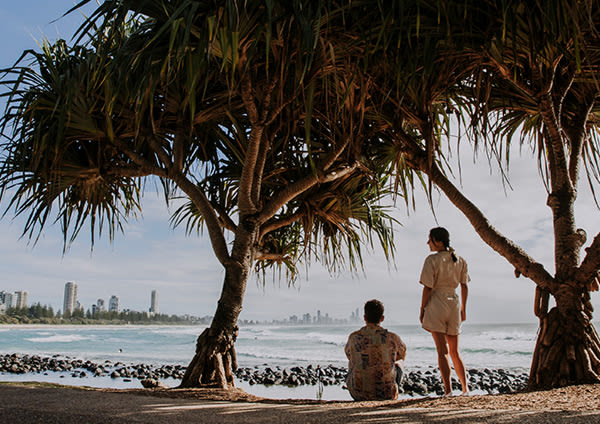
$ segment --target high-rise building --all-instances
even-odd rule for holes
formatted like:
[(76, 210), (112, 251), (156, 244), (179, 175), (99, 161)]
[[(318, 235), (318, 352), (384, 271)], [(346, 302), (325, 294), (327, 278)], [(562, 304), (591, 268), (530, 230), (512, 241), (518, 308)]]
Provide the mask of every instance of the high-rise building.
[(63, 311), (63, 315), (71, 315), (77, 306), (77, 284), (68, 281), (65, 285), (64, 294)]
[(99, 312), (103, 312), (106, 311), (104, 299), (98, 299), (96, 304), (93, 304), (92, 307), (92, 315), (94, 315)]
[(96, 304), (97, 308), (98, 311), (101, 312), (106, 310), (105, 302), (104, 299), (98, 299)]
[(108, 309), (109, 312), (120, 312), (120, 304), (119, 299), (117, 296), (113, 295), (109, 300), (109, 304)]
[(16, 299), (15, 303), (15, 307), (20, 308), (25, 308), (27, 307), (28, 299), (28, 292), (24, 291), (16, 291), (15, 294)]
[(0, 304), (4, 305), (5, 309), (9, 308), (14, 307), (14, 294), (10, 292), (2, 291), (0, 291)]
[(150, 315), (153, 315), (158, 313), (158, 294), (157, 290), (152, 290), (151, 295), (151, 299), (149, 311)]

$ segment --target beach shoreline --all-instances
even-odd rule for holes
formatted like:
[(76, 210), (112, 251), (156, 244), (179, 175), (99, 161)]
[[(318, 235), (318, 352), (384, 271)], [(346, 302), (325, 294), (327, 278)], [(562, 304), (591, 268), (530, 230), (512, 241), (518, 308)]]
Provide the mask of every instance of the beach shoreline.
[[(0, 355), (0, 381), (39, 381), (73, 386), (86, 385), (99, 388), (131, 389), (141, 387), (177, 387), (187, 367), (180, 365), (154, 365), (142, 363), (129, 363), (106, 361), (93, 361), (55, 355), (24, 355), (13, 353)], [(330, 365), (293, 366), (288, 368), (263, 364), (263, 366), (247, 367), (240, 367), (235, 371), (236, 385), (255, 395), (276, 398), (303, 398), (310, 397), (329, 400), (349, 400), (350, 396), (345, 387), (347, 371), (345, 367)], [(486, 394), (509, 393), (522, 390), (527, 386), (527, 373), (514, 374), (503, 369), (486, 369), (467, 369), (471, 390), (476, 394)], [(407, 371), (401, 391), (401, 398), (414, 398), (443, 394), (443, 388), (438, 370), (432, 369)], [(457, 381), (453, 381), (456, 391), (460, 388)]]
[(600, 385), (584, 385), (541, 391), (479, 396), (461, 396), (362, 402), (344, 401), (323, 401), (303, 399), (267, 399), (251, 395), (240, 389), (226, 390), (214, 389), (102, 389), (83, 387), (68, 387), (36, 383), (0, 383), (0, 396), (4, 400), (0, 408), (0, 422), (23, 423), (31, 424), (57, 422), (64, 424), (85, 422), (90, 424), (103, 423), (190, 423), (195, 422), (242, 423), (345, 423), (400, 422), (407, 423), (430, 422), (475, 422), (498, 423), (514, 422), (538, 424), (547, 423), (597, 423), (600, 419)]

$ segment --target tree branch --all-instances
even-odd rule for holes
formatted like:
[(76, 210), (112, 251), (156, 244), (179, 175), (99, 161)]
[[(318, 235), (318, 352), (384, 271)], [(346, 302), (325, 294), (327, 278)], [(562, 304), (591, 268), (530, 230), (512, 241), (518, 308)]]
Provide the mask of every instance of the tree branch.
[(128, 147), (125, 143), (118, 139), (114, 139), (113, 144), (123, 153), (137, 165), (151, 174), (161, 177), (166, 178), (167, 174), (165, 170), (159, 167), (154, 163), (150, 161), (146, 158), (142, 156), (138, 153), (128, 148)]
[(587, 285), (593, 284), (596, 278), (600, 277), (600, 233), (595, 236), (595, 237), (591, 245), (585, 249), (587, 253), (581, 264), (577, 269), (576, 274), (576, 279), (581, 283)]
[[(550, 182), (553, 192), (559, 191), (565, 187), (573, 190), (574, 186), (568, 176), (568, 167), (565, 149), (563, 142), (562, 129), (560, 118), (560, 111), (566, 91), (555, 84), (557, 76), (556, 64), (546, 82), (537, 66), (533, 65), (531, 67), (533, 78), (539, 82), (540, 86), (540, 93), (537, 97), (538, 101), (538, 107), (544, 123), (544, 129), (548, 139), (547, 145), (548, 153), (554, 160), (554, 167), (553, 177)], [(555, 102), (552, 96), (553, 90), (557, 93), (559, 97), (558, 102)]]
[(107, 168), (106, 169), (106, 174), (113, 176), (118, 176), (130, 178), (140, 178), (152, 175), (156, 175), (150, 170), (148, 170), (141, 167), (127, 166), (112, 166)]
[(540, 100), (540, 113), (543, 119), (545, 128), (549, 138), (549, 146), (553, 149), (548, 153), (553, 155), (555, 164), (557, 181), (550, 181), (553, 185), (553, 189), (562, 187), (565, 185), (572, 187), (571, 181), (567, 177), (568, 169), (565, 151), (561, 134), (561, 129), (553, 106), (554, 104), (549, 93), (542, 93)]
[(536, 97), (534, 94), (528, 87), (521, 84), (513, 78), (513, 75), (510, 69), (508, 69), (506, 65), (502, 64), (492, 57), (488, 55), (489, 63), (500, 75), (505, 81), (514, 86), (524, 94), (532, 99)]
[(177, 172), (182, 172), (183, 170), (184, 157), (183, 148), (185, 137), (185, 133), (183, 127), (183, 123), (182, 119), (178, 119), (176, 126), (176, 131), (173, 142), (173, 164)]
[(482, 240), (510, 262), (519, 273), (531, 279), (542, 288), (553, 292), (555, 284), (554, 278), (544, 269), (543, 265), (537, 262), (529, 256), (516, 244), (498, 232), (490, 223), (480, 210), (468, 199), (448, 180), (434, 162), (428, 172), (427, 154), (413, 142), (408, 148), (411, 152), (408, 152), (410, 164), (428, 175), (432, 182), (443, 191), (446, 196), (463, 214), (469, 221)]
[(254, 173), (251, 191), (250, 194), (252, 204), (259, 208), (260, 198), (260, 194), (262, 187), (263, 176), (264, 172), (264, 168), (271, 143), (269, 137), (264, 137), (264, 142), (260, 144), (254, 168)]
[(274, 216), (276, 212), (297, 196), (319, 183), (325, 183), (334, 181), (344, 177), (353, 172), (358, 166), (358, 162), (350, 166), (341, 168), (324, 175), (318, 175), (310, 174), (285, 188), (266, 205), (257, 217), (257, 223), (262, 224)]
[(582, 115), (576, 121), (564, 126), (566, 134), (569, 138), (571, 145), (571, 150), (569, 158), (569, 175), (574, 187), (577, 187), (581, 159), (586, 132), (587, 121), (594, 105), (593, 99), (590, 101), (586, 101), (584, 105), (582, 105)]
[(287, 226), (301, 219), (305, 214), (305, 212), (297, 212), (281, 219), (271, 220), (266, 223), (262, 226), (258, 240), (260, 244), (260, 242), (264, 236), (276, 230)]
[(177, 185), (192, 201), (196, 206), (204, 218), (214, 252), (220, 263), (224, 266), (228, 265), (231, 261), (225, 238), (220, 224), (219, 219), (214, 207), (209, 201), (203, 191), (199, 189), (197, 185), (192, 182), (181, 173), (177, 173), (170, 177)]
[(289, 259), (289, 255), (263, 252), (257, 251), (255, 259), (258, 261), (265, 260), (269, 260), (278, 262), (282, 262), (288, 259)]
[(222, 227), (234, 232), (237, 230), (237, 226), (226, 211), (219, 205), (216, 205), (211, 203), (216, 212), (218, 213), (219, 219), (222, 225)]
[(166, 153), (161, 145), (153, 135), (148, 136), (144, 135), (144, 139), (149, 142), (148, 143), (153, 152), (157, 155), (158, 158), (162, 163), (165, 169), (169, 169), (172, 165), (171, 159), (167, 153)]
[(240, 182), (239, 193), (239, 206), (240, 214), (245, 215), (255, 214), (257, 205), (253, 203), (252, 196), (253, 188), (255, 184), (255, 170), (259, 154), (261, 141), (263, 137), (264, 128), (263, 124), (259, 123), (259, 114), (252, 93), (252, 86), (249, 77), (246, 76), (242, 83), (241, 96), (249, 118), (251, 126), (251, 130), (250, 135), (246, 149)]

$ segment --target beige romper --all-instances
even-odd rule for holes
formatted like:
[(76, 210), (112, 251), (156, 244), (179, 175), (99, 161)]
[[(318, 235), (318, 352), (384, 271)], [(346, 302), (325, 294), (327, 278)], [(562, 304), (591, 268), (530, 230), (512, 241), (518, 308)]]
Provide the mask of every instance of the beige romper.
[(455, 290), (460, 284), (467, 284), (470, 280), (466, 263), (462, 257), (458, 257), (458, 262), (453, 261), (449, 251), (441, 251), (428, 256), (424, 263), (420, 278), (420, 283), (432, 289), (431, 297), (425, 308), (422, 327), (429, 331), (443, 333), (449, 335), (459, 335), (461, 321), (460, 314), (460, 300)]

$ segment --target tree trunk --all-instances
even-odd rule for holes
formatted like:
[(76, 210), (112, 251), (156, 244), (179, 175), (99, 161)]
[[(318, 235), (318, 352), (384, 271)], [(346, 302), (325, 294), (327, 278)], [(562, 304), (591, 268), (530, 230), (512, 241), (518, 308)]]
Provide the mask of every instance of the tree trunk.
[(238, 229), (232, 250), (231, 260), (225, 266), (226, 272), (222, 291), (215, 314), (210, 327), (206, 329), (197, 339), (196, 352), (184, 375), (180, 387), (217, 387), (225, 389), (234, 387), (234, 373), (237, 368), (237, 361), (234, 345), (238, 332), (237, 320), (242, 309), (243, 300), (247, 281), (253, 261), (253, 252), (252, 248), (256, 235), (254, 224), (249, 220), (242, 220)]
[(237, 368), (237, 362), (234, 344), (238, 335), (237, 319), (242, 308), (243, 297), (248, 271), (244, 272), (238, 268), (238, 270), (227, 270), (223, 289), (216, 312), (210, 327), (205, 329), (197, 339), (196, 352), (183, 377), (180, 387), (217, 387), (226, 389), (234, 386), (234, 373)]
[(529, 381), (529, 389), (547, 389), (575, 384), (600, 383), (600, 340), (596, 331), (591, 322), (593, 308), (589, 300), (589, 293), (580, 289), (575, 285), (564, 283), (560, 285), (560, 293), (555, 294), (556, 306), (547, 313), (539, 310), (540, 327), (533, 357)]

